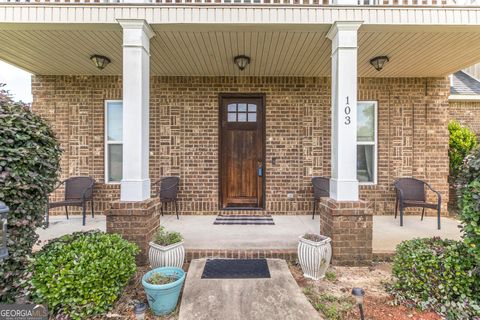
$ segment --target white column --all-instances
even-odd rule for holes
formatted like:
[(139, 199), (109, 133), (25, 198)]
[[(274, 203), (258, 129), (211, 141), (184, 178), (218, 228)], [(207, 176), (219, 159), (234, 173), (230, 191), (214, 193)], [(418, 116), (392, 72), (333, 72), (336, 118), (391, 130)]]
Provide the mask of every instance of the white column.
[(154, 33), (145, 20), (117, 20), (123, 29), (123, 178), (121, 182), (121, 201), (141, 201), (150, 198), (149, 159), (149, 79), (150, 63), (149, 42)]
[(358, 0), (333, 0), (333, 5), (358, 5)]
[(362, 22), (344, 22), (336, 21), (326, 36), (332, 40), (332, 70), (331, 87), (332, 93), (331, 98), (332, 104), (331, 113), (331, 166), (330, 197), (338, 201), (359, 201), (358, 183), (356, 171), (357, 153), (356, 149), (357, 129), (357, 31)]

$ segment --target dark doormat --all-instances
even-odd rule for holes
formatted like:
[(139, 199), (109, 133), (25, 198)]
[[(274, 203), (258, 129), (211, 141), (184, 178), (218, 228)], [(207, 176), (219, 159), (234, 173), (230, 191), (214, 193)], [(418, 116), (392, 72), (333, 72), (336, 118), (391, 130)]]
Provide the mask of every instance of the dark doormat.
[(214, 222), (214, 225), (275, 225), (275, 224), (271, 215), (261, 215), (263, 216), (255, 215), (218, 215)]
[(266, 259), (207, 259), (201, 279), (237, 279), (260, 278), (270, 278), (270, 273)]

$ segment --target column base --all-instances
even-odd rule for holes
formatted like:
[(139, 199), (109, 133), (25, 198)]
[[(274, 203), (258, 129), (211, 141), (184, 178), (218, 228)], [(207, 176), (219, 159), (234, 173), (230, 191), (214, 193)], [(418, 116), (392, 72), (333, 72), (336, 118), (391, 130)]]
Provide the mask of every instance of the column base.
[(150, 179), (146, 179), (142, 180), (121, 180), (121, 193), (120, 197), (121, 201), (144, 201), (150, 198), (151, 194), (150, 183)]
[(373, 211), (365, 201), (339, 201), (329, 198), (325, 198), (320, 201), (319, 207), (320, 215), (320, 233), (331, 238), (333, 251), (332, 260), (332, 265), (353, 266), (369, 265), (372, 261), (372, 255)]
[(116, 233), (121, 235), (125, 239), (135, 243), (140, 247), (140, 252), (137, 256), (137, 264), (144, 265), (148, 263), (148, 255), (149, 243), (153, 235), (160, 225), (159, 202), (159, 198), (151, 198), (144, 201), (133, 202), (115, 201), (110, 204), (110, 208), (105, 211), (106, 219), (106, 228), (108, 233)]
[(338, 201), (359, 201), (359, 185), (357, 180), (338, 180), (331, 178), (330, 181), (330, 197)]

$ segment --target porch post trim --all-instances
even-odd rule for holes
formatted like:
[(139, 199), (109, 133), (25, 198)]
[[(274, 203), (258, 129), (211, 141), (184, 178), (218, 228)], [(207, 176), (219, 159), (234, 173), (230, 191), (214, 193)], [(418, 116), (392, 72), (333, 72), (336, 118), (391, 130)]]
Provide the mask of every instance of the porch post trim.
[(143, 201), (150, 198), (149, 157), (149, 129), (150, 55), (150, 38), (154, 36), (154, 32), (145, 20), (117, 20), (123, 29), (123, 146), (123, 177), (121, 184), (120, 201)]
[(332, 62), (331, 95), (332, 111), (331, 148), (331, 166), (330, 197), (337, 201), (359, 201), (359, 196), (357, 174), (357, 129), (356, 125), (357, 119), (357, 32), (362, 23), (358, 21), (337, 21), (332, 26), (327, 35), (332, 42)]

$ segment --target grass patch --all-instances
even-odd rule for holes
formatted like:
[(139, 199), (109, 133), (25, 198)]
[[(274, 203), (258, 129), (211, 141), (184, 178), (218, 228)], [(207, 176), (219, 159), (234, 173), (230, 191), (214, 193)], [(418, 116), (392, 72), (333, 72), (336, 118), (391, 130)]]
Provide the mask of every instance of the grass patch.
[(328, 281), (332, 282), (336, 281), (337, 277), (336, 278), (336, 273), (333, 271), (327, 271), (325, 274), (325, 279)]
[(316, 291), (312, 286), (304, 288), (303, 292), (317, 311), (321, 312), (323, 317), (327, 320), (339, 320), (346, 319), (347, 312), (351, 310), (354, 306), (354, 305), (349, 297), (340, 297), (325, 293), (321, 293)]

